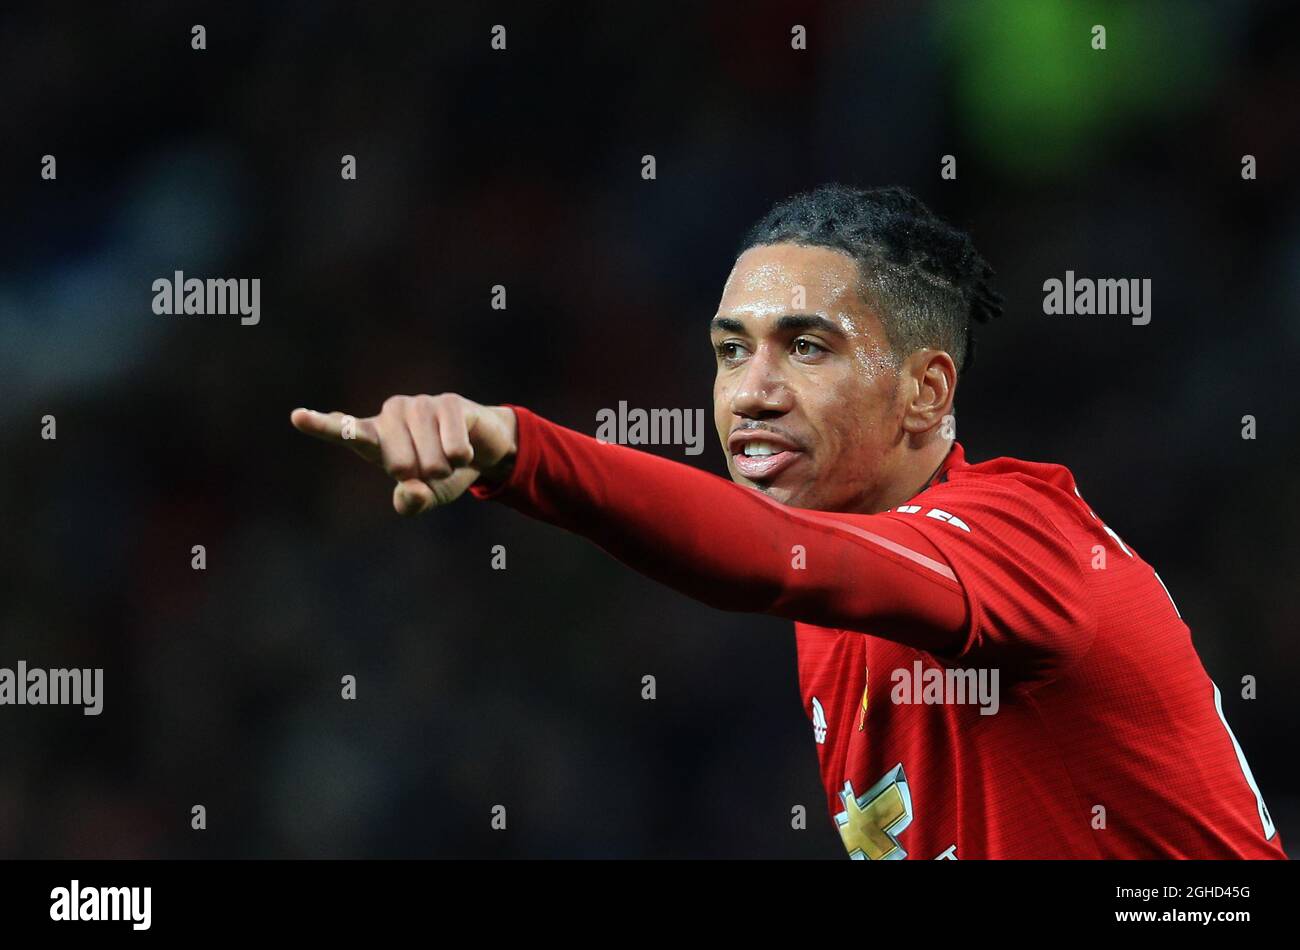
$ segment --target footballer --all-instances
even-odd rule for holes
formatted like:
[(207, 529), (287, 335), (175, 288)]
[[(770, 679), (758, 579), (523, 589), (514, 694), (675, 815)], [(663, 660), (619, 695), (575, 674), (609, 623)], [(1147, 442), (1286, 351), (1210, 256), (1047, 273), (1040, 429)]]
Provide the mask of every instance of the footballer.
[[(988, 266), (966, 234), (948, 225), (903, 188), (857, 189), (831, 184), (780, 202), (745, 237), (709, 329), (716, 358), (713, 415), (732, 479), (570, 430), (515, 404), (485, 406), (455, 394), (390, 397), (370, 419), (296, 409), (290, 421), (305, 433), (348, 446), (395, 478), (393, 506), (408, 515), (451, 502), (466, 491), (582, 535), (643, 574), (716, 608), (773, 615), (794, 620), (801, 695), (813, 732), (830, 817), (853, 859), (1160, 858), (1284, 858), (1280, 837), (1178, 610), (1153, 568), (1088, 506), (1066, 467), (1002, 457), (972, 464), (954, 435), (955, 392), (972, 356), (973, 329), (1001, 312)], [(942, 691), (967, 677), (998, 689), (993, 705)]]

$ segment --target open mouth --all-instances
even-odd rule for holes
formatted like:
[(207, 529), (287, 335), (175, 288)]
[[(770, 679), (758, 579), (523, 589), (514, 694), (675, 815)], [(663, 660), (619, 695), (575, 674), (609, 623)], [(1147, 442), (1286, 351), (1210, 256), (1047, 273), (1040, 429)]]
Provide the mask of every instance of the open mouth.
[(801, 451), (774, 444), (756, 440), (744, 443), (732, 456), (736, 470), (746, 478), (757, 481), (773, 478), (794, 463), (803, 454)]

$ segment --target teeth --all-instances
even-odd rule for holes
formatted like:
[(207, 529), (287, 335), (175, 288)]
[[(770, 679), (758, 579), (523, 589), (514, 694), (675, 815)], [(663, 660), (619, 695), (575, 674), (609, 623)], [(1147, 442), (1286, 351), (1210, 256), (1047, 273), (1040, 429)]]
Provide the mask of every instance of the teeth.
[(757, 456), (768, 456), (776, 454), (784, 450), (779, 447), (769, 443), (756, 441), (746, 443), (743, 448), (743, 454), (748, 457)]

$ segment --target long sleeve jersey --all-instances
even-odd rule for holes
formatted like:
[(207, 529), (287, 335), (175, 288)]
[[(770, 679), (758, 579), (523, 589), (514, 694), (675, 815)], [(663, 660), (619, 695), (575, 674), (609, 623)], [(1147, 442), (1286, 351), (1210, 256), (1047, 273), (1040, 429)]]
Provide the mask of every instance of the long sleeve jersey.
[(584, 536), (627, 565), (697, 600), (721, 609), (774, 615), (795, 621), (800, 691), (813, 734), (830, 817), (853, 859), (1086, 858), (1280, 858), (1286, 855), (1243, 752), (1224, 717), (1220, 692), (1206, 673), (1175, 605), (1153, 568), (1087, 507), (1066, 467), (1002, 458), (971, 465), (955, 442), (938, 472), (916, 496), (886, 512), (865, 514), (802, 510), (693, 467), (575, 432), (513, 405), (518, 426), (516, 463), (505, 481), (472, 485), (471, 493)]

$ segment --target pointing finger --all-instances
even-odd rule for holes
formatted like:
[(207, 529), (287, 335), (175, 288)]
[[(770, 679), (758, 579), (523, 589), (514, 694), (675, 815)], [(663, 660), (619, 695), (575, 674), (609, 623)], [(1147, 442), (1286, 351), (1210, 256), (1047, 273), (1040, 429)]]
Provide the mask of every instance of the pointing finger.
[(359, 419), (338, 411), (323, 413), (303, 408), (296, 408), (291, 414), (291, 422), (299, 431), (322, 440), (347, 446), (370, 461), (377, 461), (380, 456), (380, 445), (378, 431), (372, 419), (364, 418)]

